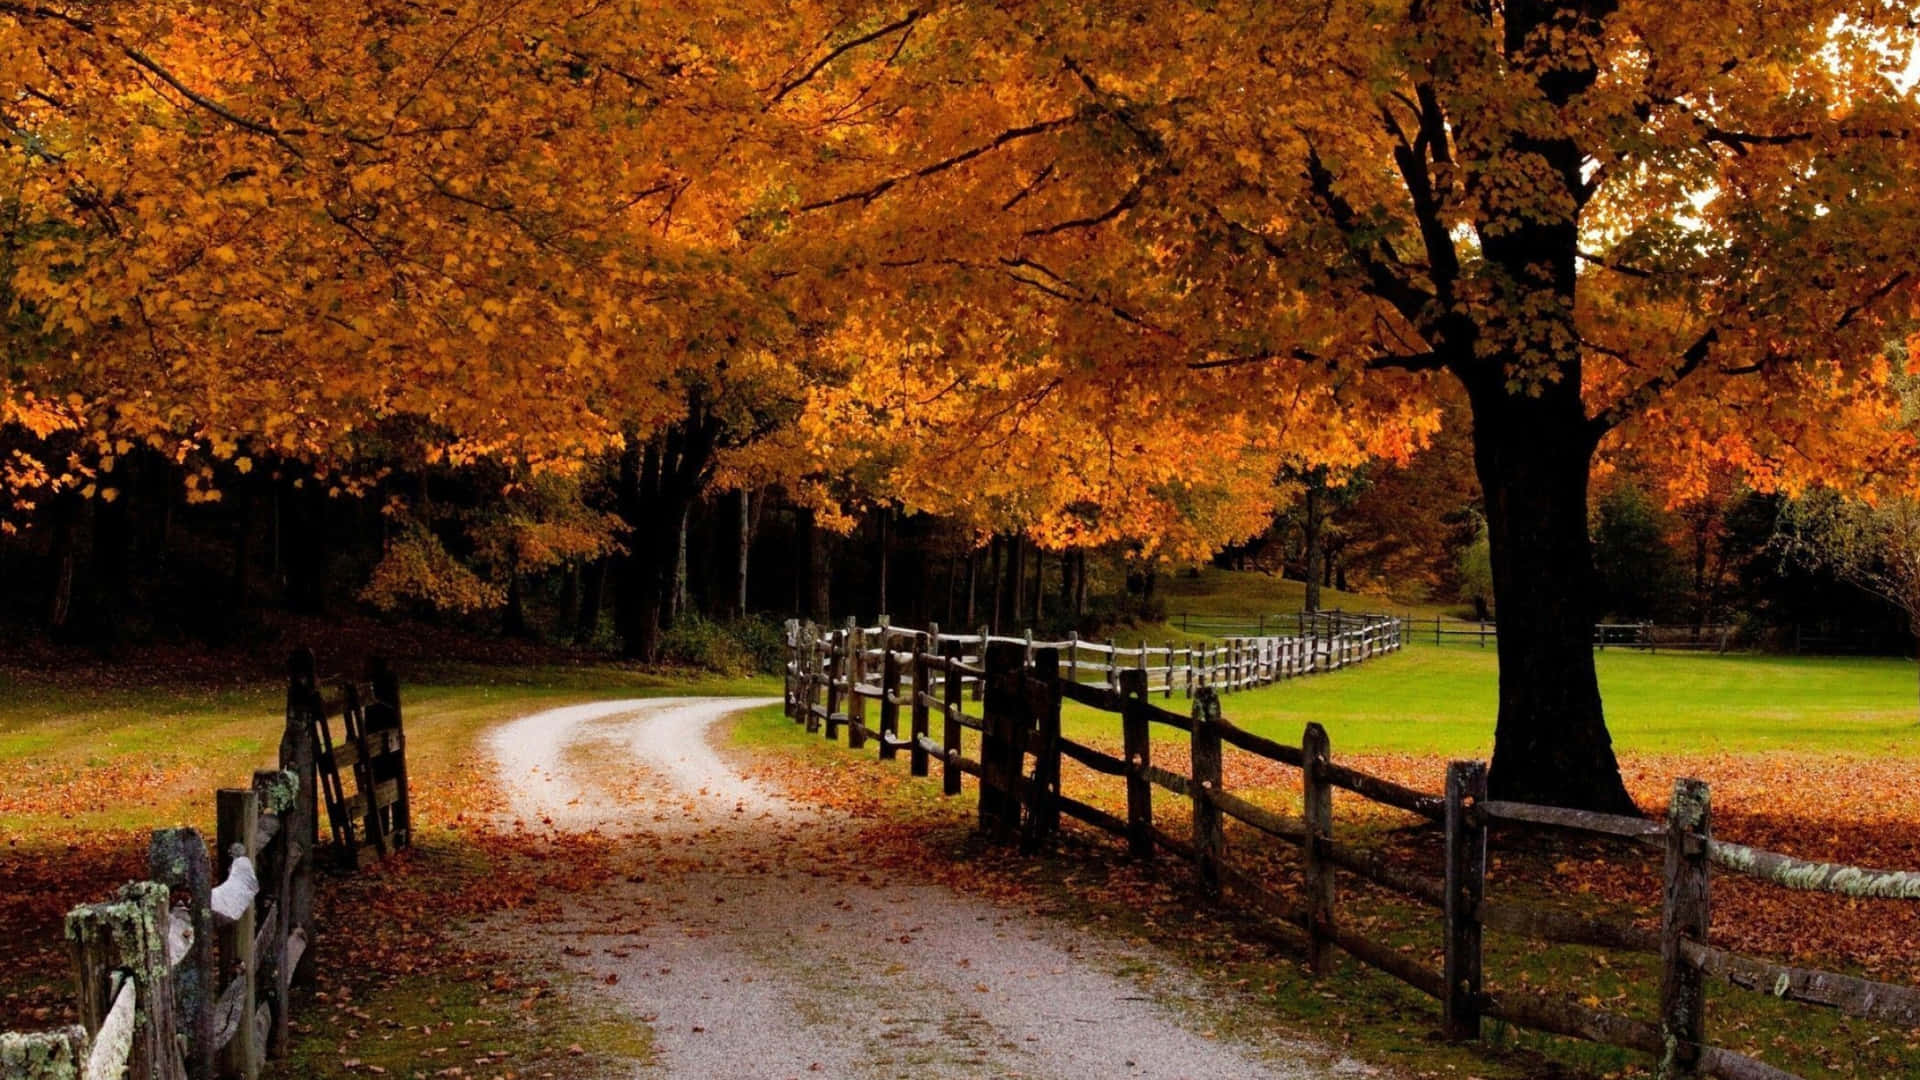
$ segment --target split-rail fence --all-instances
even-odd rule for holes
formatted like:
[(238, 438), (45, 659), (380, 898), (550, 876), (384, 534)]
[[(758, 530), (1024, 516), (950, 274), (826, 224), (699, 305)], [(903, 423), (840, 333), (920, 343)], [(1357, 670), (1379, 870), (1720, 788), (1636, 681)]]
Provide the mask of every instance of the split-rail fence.
[[(266, 1058), (287, 1051), (295, 989), (312, 984), (315, 940), (314, 903), (321, 797), (332, 812), (335, 857), (348, 868), (364, 864), (369, 849), (382, 854), (406, 844), (408, 807), (397, 681), (377, 662), (370, 683), (334, 682), (330, 693), (316, 676), (313, 654), (303, 650), (291, 659), (285, 726), (276, 769), (255, 771), (250, 787), (216, 791), (216, 835), (211, 855), (200, 830), (185, 827), (154, 831), (148, 853), (148, 879), (123, 886), (111, 900), (75, 907), (66, 918), (81, 1023), (60, 1030), (0, 1034), (0, 1078), (15, 1080), (256, 1080)], [(334, 740), (330, 720), (342, 721), (341, 740)]]
[[(1920, 1027), (1920, 989), (1737, 954), (1708, 942), (1710, 871), (1715, 868), (1788, 888), (1870, 898), (1920, 900), (1920, 872), (1876, 870), (1813, 862), (1712, 838), (1707, 784), (1679, 779), (1665, 822), (1488, 799), (1484, 762), (1452, 762), (1443, 794), (1424, 793), (1334, 762), (1325, 728), (1309, 723), (1297, 747), (1239, 728), (1222, 715), (1218, 690), (1251, 683), (1241, 671), (1273, 671), (1273, 650), (1255, 647), (1244, 665), (1213, 663), (1222, 650), (1192, 647), (1185, 681), (1175, 652), (1160, 666), (1139, 655), (1096, 650), (1095, 680), (1056, 643), (878, 627), (830, 631), (792, 622), (785, 691), (788, 717), (833, 739), (845, 727), (851, 748), (876, 740), (882, 760), (908, 751), (912, 776), (926, 776), (938, 760), (946, 795), (961, 794), (963, 773), (977, 779), (979, 828), (987, 837), (1036, 853), (1050, 844), (1064, 815), (1121, 838), (1138, 860), (1170, 854), (1192, 865), (1203, 897), (1237, 902), (1292, 929), (1315, 973), (1327, 972), (1334, 947), (1440, 1001), (1444, 1035), (1457, 1040), (1479, 1039), (1484, 1019), (1648, 1053), (1665, 1077), (1710, 1076), (1733, 1080), (1797, 1080), (1794, 1074), (1709, 1041), (1704, 980), (1711, 977), (1748, 991), (1908, 1028)], [(1661, 928), (1537, 908), (1487, 895), (1487, 841), (1495, 826), (1508, 833), (1567, 833), (1618, 838), (1664, 851)], [(1482, 937), (1488, 929), (1536, 941), (1658, 956), (1662, 973), (1657, 1017), (1636, 1018), (1544, 993), (1486, 987), (1482, 977)], [(1334, 835), (1335, 789), (1429, 820), (1444, 830), (1443, 864), (1424, 874), (1394, 866)], [(1363, 933), (1341, 917), (1336, 879), (1346, 873), (1432, 910), (1445, 940), (1438, 969)], [(1225, 789), (1223, 763), (1227, 747), (1297, 769), (1302, 781), (1302, 817), (1281, 814)], [(1301, 849), (1304, 903), (1291, 902), (1229, 858), (1227, 821)], [(1125, 817), (1102, 810), (1061, 790), (1063, 759), (1125, 781)], [(1120, 717), (1121, 757), (1062, 734), (1062, 704), (1069, 701)], [(1191, 829), (1178, 836), (1155, 824), (1155, 790), (1179, 798), (1190, 811)], [(1185, 763), (1156, 761), (1151, 731), (1156, 725), (1188, 736)], [(1173, 711), (1151, 700), (1183, 680), (1192, 688), (1189, 711)], [(979, 758), (963, 753), (966, 731), (975, 732)]]

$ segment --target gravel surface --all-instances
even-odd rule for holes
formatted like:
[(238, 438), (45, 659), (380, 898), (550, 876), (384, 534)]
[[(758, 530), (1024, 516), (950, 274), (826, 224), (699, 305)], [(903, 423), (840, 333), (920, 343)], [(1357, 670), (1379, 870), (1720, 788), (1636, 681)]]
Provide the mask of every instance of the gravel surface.
[[(795, 803), (740, 776), (709, 745), (713, 726), (733, 712), (769, 702), (738, 699), (683, 698), (618, 701), (544, 711), (506, 724), (489, 736), (513, 815), (530, 826), (611, 835), (630, 862), (612, 885), (571, 902), (560, 920), (493, 927), (542, 961), (574, 970), (655, 1031), (656, 1061), (638, 1075), (697, 1078), (899, 1078), (1018, 1077), (1078, 1080), (1109, 1077), (1309, 1080), (1378, 1075), (1376, 1070), (1298, 1040), (1275, 1038), (1254, 1044), (1213, 1037), (1179, 998), (1199, 995), (1169, 959), (1077, 927), (884, 871), (865, 870), (835, 848), (857, 826), (836, 812)], [(1156, 972), (1151, 980), (1122, 976), (1120, 971)]]

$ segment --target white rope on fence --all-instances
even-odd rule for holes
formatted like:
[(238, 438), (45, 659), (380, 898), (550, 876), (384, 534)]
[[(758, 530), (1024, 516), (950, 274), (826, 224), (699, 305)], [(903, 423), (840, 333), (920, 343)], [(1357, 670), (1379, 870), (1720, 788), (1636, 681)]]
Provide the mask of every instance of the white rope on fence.
[(192, 946), (194, 939), (191, 917), (184, 906), (175, 906), (170, 910), (166, 946), (166, 958), (169, 967), (175, 967), (184, 959)]
[(94, 1037), (81, 1080), (119, 1080), (126, 1072), (131, 1052), (135, 1023), (137, 993), (134, 980), (123, 976), (113, 1004)]
[(250, 859), (242, 856), (234, 859), (226, 879), (211, 892), (211, 906), (216, 916), (229, 925), (241, 919), (251, 907), (259, 890), (259, 883)]

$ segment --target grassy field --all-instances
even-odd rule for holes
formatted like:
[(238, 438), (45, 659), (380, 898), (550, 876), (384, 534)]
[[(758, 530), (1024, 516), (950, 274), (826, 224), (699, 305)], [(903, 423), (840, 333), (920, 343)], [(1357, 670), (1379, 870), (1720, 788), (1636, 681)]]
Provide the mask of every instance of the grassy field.
[[(0, 832), (16, 844), (71, 840), (89, 833), (188, 824), (211, 828), (214, 788), (246, 785), (253, 769), (274, 765), (283, 728), (284, 688), (275, 684), (228, 688), (72, 688), (16, 675), (0, 676), (0, 773), (9, 779), (0, 790)], [(778, 690), (774, 681), (662, 676), (613, 667), (541, 668), (437, 668), (423, 680), (402, 683), (411, 775), (426, 799), (415, 806), (429, 828), (466, 810), (469, 786), (461, 773), (472, 766), (475, 739), (493, 724), (536, 708), (611, 697), (687, 693), (765, 693)]]
[[(1787, 752), (1863, 756), (1920, 756), (1920, 719), (1914, 662), (1900, 659), (1659, 654), (1613, 649), (1596, 654), (1609, 727), (1621, 752), (1700, 755)], [(1240, 726), (1295, 744), (1305, 723), (1315, 720), (1327, 728), (1336, 752), (1401, 753), (1447, 758), (1485, 757), (1491, 750), (1498, 684), (1497, 661), (1492, 647), (1416, 645), (1344, 670), (1227, 695), (1223, 713)], [(1083, 734), (1118, 728), (1118, 719), (1075, 708), (1069, 722)], [(1167, 707), (1185, 710), (1186, 699), (1177, 693)]]

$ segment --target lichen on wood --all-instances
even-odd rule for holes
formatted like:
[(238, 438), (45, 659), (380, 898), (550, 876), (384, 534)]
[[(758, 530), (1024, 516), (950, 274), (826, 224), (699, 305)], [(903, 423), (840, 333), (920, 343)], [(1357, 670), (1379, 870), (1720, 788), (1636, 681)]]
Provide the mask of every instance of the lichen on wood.
[(1893, 871), (1868, 869), (1842, 864), (1815, 862), (1714, 839), (1709, 846), (1709, 855), (1715, 864), (1732, 871), (1760, 878), (1785, 887), (1808, 891), (1827, 892), (1855, 898), (1920, 899), (1920, 871)]
[(81, 1070), (89, 1049), (89, 1041), (83, 1029), (76, 1024), (61, 1029), (32, 1033), (0, 1033), (0, 1076), (15, 1080), (80, 1080)]

